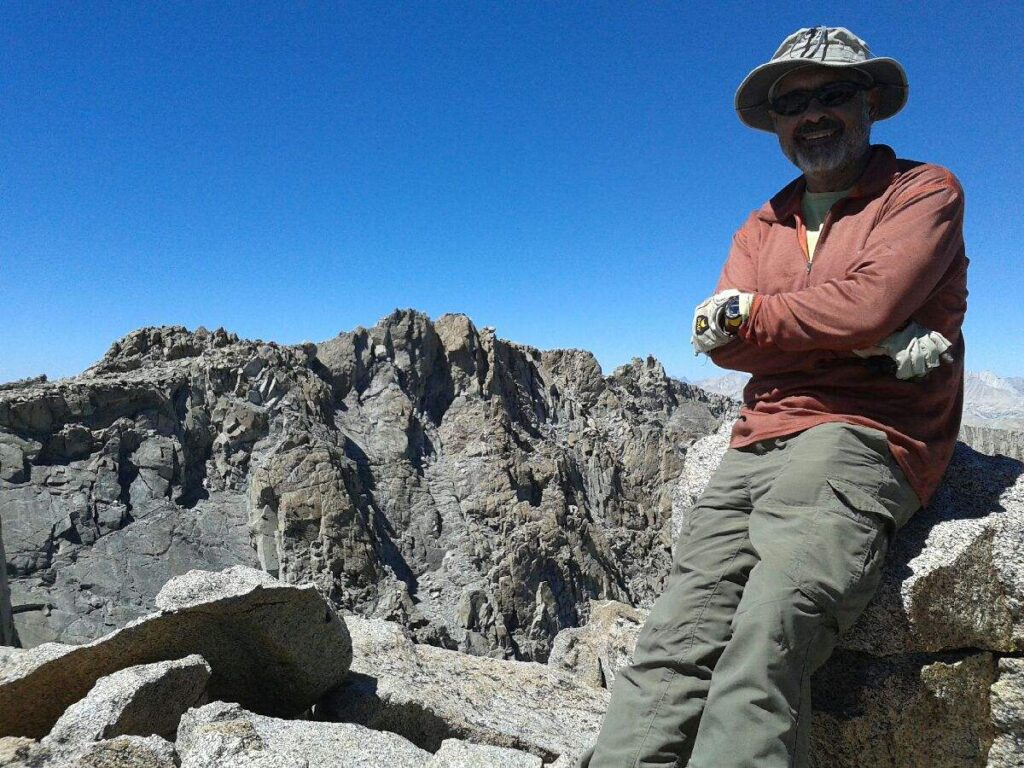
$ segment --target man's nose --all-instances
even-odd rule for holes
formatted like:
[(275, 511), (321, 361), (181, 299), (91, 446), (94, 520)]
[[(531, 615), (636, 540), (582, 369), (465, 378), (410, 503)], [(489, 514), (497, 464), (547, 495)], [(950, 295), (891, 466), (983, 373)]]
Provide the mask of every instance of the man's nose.
[(811, 98), (803, 116), (806, 122), (816, 122), (826, 116), (825, 110), (821, 106), (816, 99)]

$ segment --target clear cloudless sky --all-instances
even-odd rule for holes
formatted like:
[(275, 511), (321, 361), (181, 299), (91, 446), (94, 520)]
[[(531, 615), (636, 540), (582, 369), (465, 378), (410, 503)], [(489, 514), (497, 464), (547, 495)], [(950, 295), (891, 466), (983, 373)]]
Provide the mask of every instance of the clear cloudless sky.
[(8, 1), (0, 14), (0, 382), (43, 373), (53, 377), (73, 375), (101, 357), (112, 341), (142, 325), (224, 326), (244, 337), (283, 342), (320, 341), (410, 306), (435, 317), (456, 311), (512, 340), (543, 348), (575, 347), (593, 350), (606, 372), (636, 356), (655, 355), (675, 377), (705, 378), (720, 371), (688, 348), (691, 308), (712, 291), (734, 231), (748, 214), (798, 173), (781, 154), (773, 136), (743, 127), (731, 109), (735, 88), (751, 68), (767, 59), (787, 34), (806, 25), (846, 26), (867, 40), (875, 54), (898, 57), (910, 75), (911, 95), (904, 112), (875, 126), (873, 140), (893, 145), (900, 155), (949, 166), (966, 187), (970, 293), (966, 331), (969, 369), (1024, 376), (1024, 261), (1020, 246), (1024, 67), (1024, 6), (1017, 2), (537, 2), (137, 3)]

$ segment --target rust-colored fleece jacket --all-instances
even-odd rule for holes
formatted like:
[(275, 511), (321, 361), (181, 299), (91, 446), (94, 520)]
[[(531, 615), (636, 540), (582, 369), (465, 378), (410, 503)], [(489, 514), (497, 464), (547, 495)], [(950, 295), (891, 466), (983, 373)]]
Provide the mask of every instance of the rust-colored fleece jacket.
[[(754, 374), (744, 391), (744, 405), (732, 436), (733, 448), (804, 430), (821, 423), (839, 421), (879, 428), (887, 434), (891, 451), (924, 504), (930, 500), (953, 453), (962, 411), (964, 344), (960, 330), (966, 309), (966, 258), (963, 239), (963, 192), (956, 178), (943, 167), (898, 159), (888, 146), (873, 146), (870, 161), (852, 194), (834, 205), (823, 223), (813, 261), (808, 259), (801, 210), (805, 181), (800, 176), (749, 217), (737, 233), (716, 290), (732, 288), (757, 294), (739, 339), (709, 353), (717, 365)], [(922, 380), (904, 381), (852, 354), (852, 350), (870, 347), (912, 320), (949, 338), (955, 363), (942, 365)]]

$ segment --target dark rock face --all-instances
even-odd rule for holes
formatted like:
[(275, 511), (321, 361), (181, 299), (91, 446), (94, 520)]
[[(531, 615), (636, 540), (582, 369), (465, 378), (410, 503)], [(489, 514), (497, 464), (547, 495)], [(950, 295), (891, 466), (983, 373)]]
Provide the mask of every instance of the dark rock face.
[(963, 424), (960, 430), (959, 439), (980, 453), (991, 455), (1001, 455), (1019, 460), (1024, 462), (1024, 431), (987, 426), (980, 424)]
[(6, 570), (6, 558), (3, 543), (2, 532), (2, 521), (0, 521), (0, 563), (4, 564), (4, 568), (0, 572), (0, 645), (6, 646), (15, 645), (17, 641), (14, 628), (11, 597)]
[(396, 311), (371, 329), (358, 328), (323, 343), (288, 346), (240, 339), (231, 333), (170, 327), (140, 329), (114, 344), (101, 361), (76, 378), (57, 381), (31, 380), (0, 388), (0, 506), (15, 620), (22, 644), (89, 641), (149, 611), (162, 583), (192, 568), (216, 570), (235, 564), (257, 565), (291, 583), (315, 583), (336, 608), (402, 622), (423, 642), (489, 655), (544, 660), (558, 630), (583, 623), (590, 598), (611, 598), (642, 605), (656, 597), (669, 564), (671, 497), (689, 443), (714, 430), (733, 403), (667, 377), (658, 361), (637, 359), (604, 377), (593, 355), (579, 350), (542, 351), (502, 340), (459, 314), (434, 320), (414, 311)]

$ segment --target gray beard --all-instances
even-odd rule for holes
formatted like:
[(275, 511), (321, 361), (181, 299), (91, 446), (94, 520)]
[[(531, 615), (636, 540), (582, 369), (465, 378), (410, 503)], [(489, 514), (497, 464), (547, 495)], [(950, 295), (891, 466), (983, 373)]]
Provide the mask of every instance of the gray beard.
[(855, 163), (866, 153), (870, 145), (870, 134), (871, 124), (868, 111), (868, 105), (864, 103), (864, 118), (843, 133), (838, 141), (827, 145), (817, 146), (807, 146), (795, 141), (790, 148), (782, 147), (785, 154), (805, 175), (821, 175), (835, 172)]

